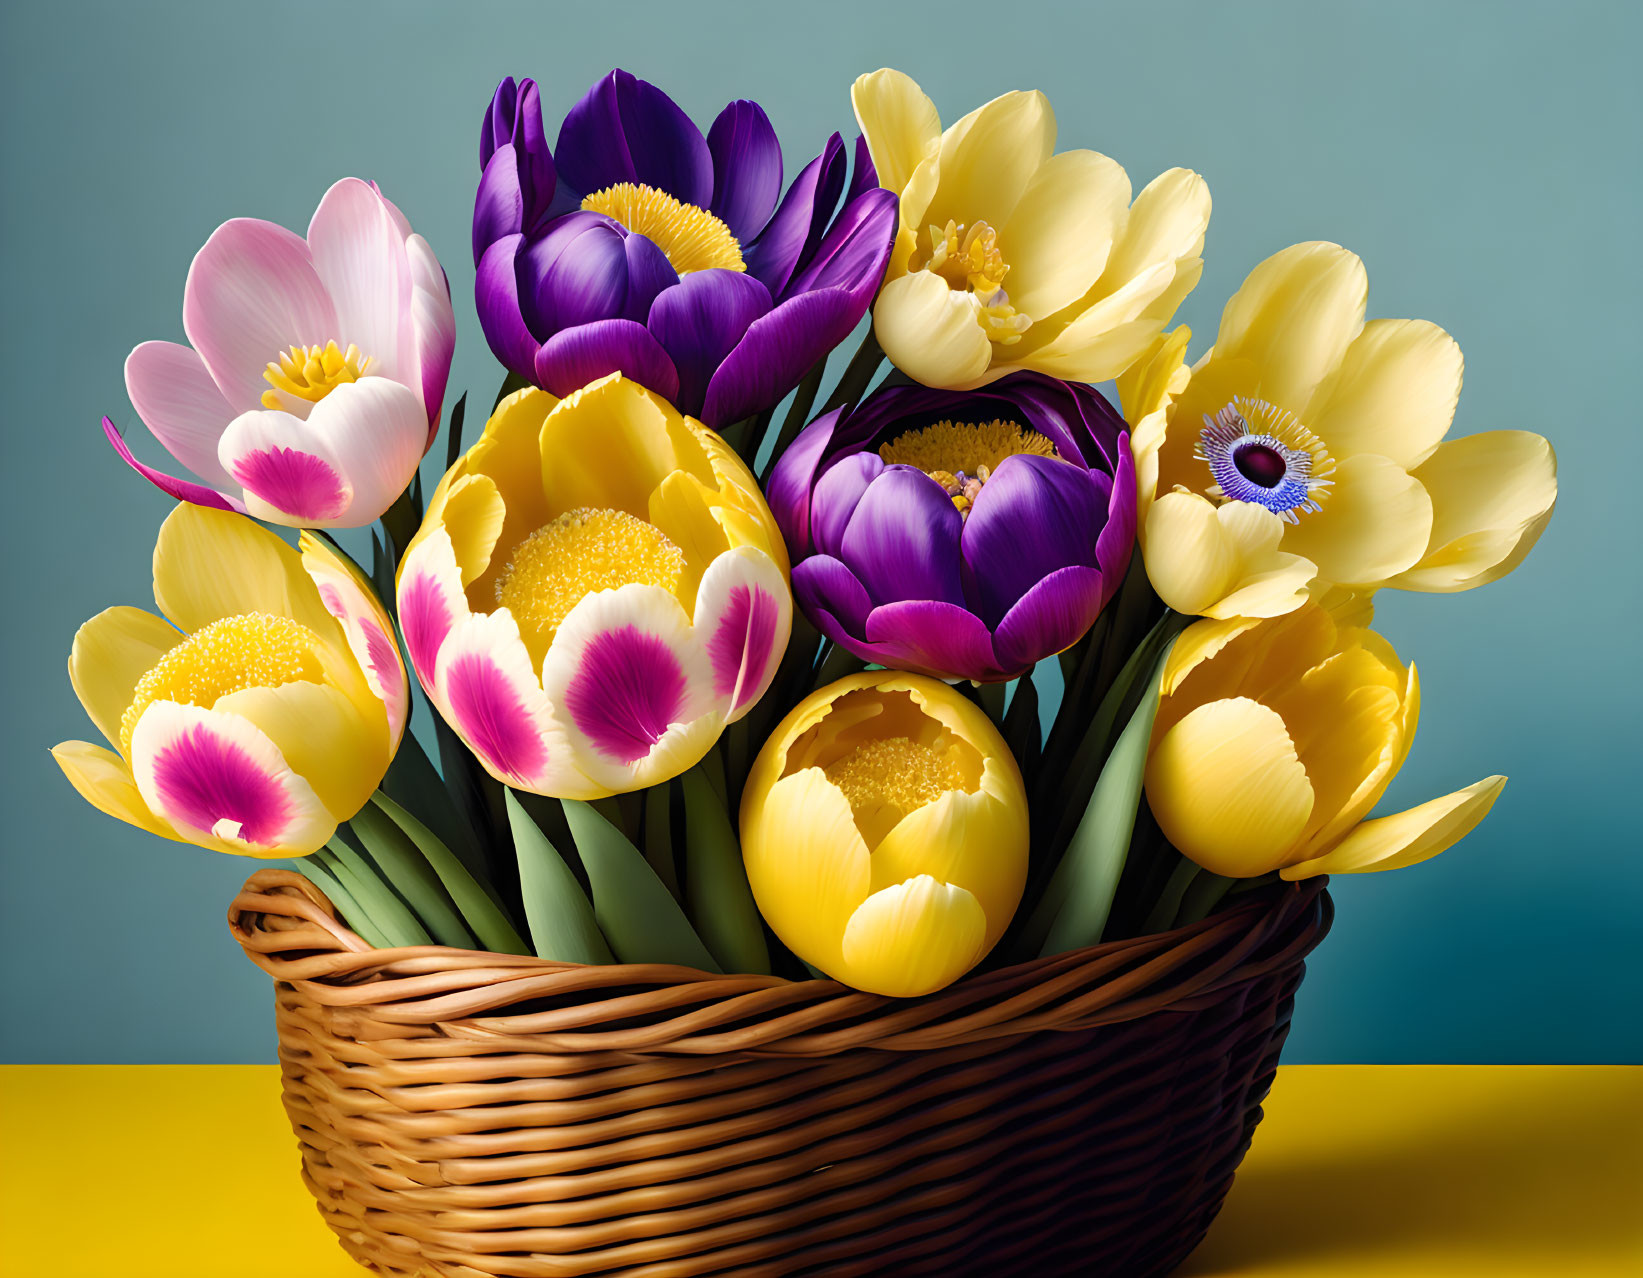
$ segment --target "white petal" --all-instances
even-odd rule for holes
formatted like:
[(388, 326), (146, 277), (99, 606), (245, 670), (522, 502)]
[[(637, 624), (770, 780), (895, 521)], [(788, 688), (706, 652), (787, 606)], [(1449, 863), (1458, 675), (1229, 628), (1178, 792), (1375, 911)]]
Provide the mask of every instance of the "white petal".
[(233, 482), (216, 455), (220, 437), (236, 413), (218, 388), (198, 353), (188, 346), (152, 340), (135, 347), (125, 362), (125, 381), (128, 394), (140, 418), (170, 454), (200, 478), (215, 486), (232, 487)]
[(697, 592), (694, 629), (711, 662), (718, 709), (728, 722), (738, 720), (765, 693), (785, 650), (791, 629), (792, 603), (788, 583), (770, 557), (752, 546), (739, 546), (717, 556), (706, 570)]
[(382, 199), (364, 180), (346, 177), (329, 188), (315, 212), (307, 233), (315, 271), (331, 295), (337, 318), (336, 340), (342, 348), (354, 343), (370, 361), (372, 374), (393, 379), (415, 378), (416, 364), (411, 328), (412, 274), (404, 238)]

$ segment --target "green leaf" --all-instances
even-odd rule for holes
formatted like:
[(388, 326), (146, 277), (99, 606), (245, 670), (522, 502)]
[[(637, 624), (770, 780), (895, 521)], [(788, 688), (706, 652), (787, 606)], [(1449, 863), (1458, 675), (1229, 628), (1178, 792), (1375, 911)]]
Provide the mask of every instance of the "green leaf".
[(412, 842), (431, 867), (480, 945), (486, 950), (497, 953), (530, 954), (532, 948), (521, 938), (497, 903), (448, 847), (411, 813), (383, 792), (377, 791), (372, 800)]
[(505, 791), (505, 803), (515, 847), (527, 920), (537, 956), (556, 961), (589, 964), (609, 964), (614, 960), (587, 897), (559, 852), (525, 811), (511, 790)]
[(1042, 738), (1039, 710), (1039, 700), (1031, 671), (1018, 679), (1002, 725), (1002, 733), (1023, 774), (1030, 775), (1039, 756)]
[(1200, 867), (1190, 860), (1178, 854), (1178, 860), (1142, 928), (1141, 935), (1147, 935), (1170, 930), (1178, 913), (1182, 907), (1183, 899), (1200, 875)]
[(483, 883), (485, 876), (485, 857), (473, 828), (465, 822), (439, 772), (414, 734), (406, 732), (378, 791), (415, 818), (452, 852), (475, 879)]
[(595, 917), (617, 958), (622, 962), (676, 964), (715, 973), (721, 970), (688, 921), (681, 907), (633, 845), (590, 804), (578, 800), (565, 800), (564, 807), (576, 846), (591, 883)]
[(676, 899), (680, 896), (672, 843), (672, 782), (665, 782), (647, 789), (644, 796), (644, 854), (647, 862)]
[(737, 836), (724, 803), (709, 784), (700, 767), (691, 768), (681, 779), (685, 800), (685, 888), (689, 916), (711, 953), (726, 972), (768, 974), (771, 968), (762, 923), (747, 880)]
[(456, 463), (462, 452), (462, 442), (467, 395), (465, 391), (452, 409), (448, 420), (447, 431), (447, 470)]
[(461, 949), (474, 949), (477, 943), (428, 861), (402, 828), (383, 809), (368, 803), (347, 823), (389, 882), (408, 904), (437, 943)]
[[(374, 866), (339, 837), (332, 837), (323, 852), (327, 858), (320, 864), (330, 871), (374, 923), (389, 947), (429, 945), (434, 942), (412, 912), (382, 879)], [(311, 854), (318, 859), (322, 852)]]
[(492, 412), (507, 397), (531, 385), (531, 383), (514, 372), (509, 371), (499, 389), (493, 402)]
[(315, 860), (321, 853), (316, 853), (293, 862), (293, 868), (320, 888), (329, 900), (344, 923), (374, 948), (391, 948), (391, 943), (337, 878)]
[[(1109, 754), (1073, 836), (1022, 936), (1029, 949), (1041, 935), (1040, 956), (1050, 956), (1097, 943), (1102, 937), (1131, 842), (1163, 672), (1173, 640), (1173, 635), (1154, 656), (1149, 680), (1132, 715)], [(1123, 700), (1121, 687), (1114, 685), (1106, 701)], [(1110, 709), (1105, 701), (1097, 717)]]

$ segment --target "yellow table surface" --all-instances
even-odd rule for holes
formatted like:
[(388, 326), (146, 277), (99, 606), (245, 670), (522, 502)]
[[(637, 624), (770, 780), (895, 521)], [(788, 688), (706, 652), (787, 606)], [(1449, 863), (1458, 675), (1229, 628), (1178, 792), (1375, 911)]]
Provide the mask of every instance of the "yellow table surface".
[[(1264, 1278), (1487, 1275), (1497, 1278), (1577, 1278), (1643, 1275), (1643, 1067), (1293, 1066), (1282, 1068), (1253, 1148), (1208, 1239), (1179, 1272), (1182, 1278)], [(279, 1104), (277, 1070), (266, 1066), (0, 1066), (0, 1275), (9, 1278), (350, 1278), (361, 1274), (334, 1242), (299, 1182), (295, 1144)]]

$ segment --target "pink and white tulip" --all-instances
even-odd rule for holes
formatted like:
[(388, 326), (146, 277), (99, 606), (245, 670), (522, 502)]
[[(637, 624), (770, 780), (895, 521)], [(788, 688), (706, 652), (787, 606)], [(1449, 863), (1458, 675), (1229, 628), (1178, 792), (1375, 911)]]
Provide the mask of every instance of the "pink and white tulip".
[(176, 478), (138, 462), (109, 418), (104, 431), (123, 459), (170, 495), (196, 504), (240, 511), (286, 526), (361, 526), (375, 521), (408, 486), (437, 429), (454, 347), (455, 326), (448, 282), (430, 246), (374, 184), (347, 177), (328, 190), (311, 219), (306, 239), (272, 222), (241, 217), (220, 225), (194, 259), (185, 286), (183, 325), (191, 345), (152, 340), (135, 347), (124, 366), (128, 394), (139, 416), (169, 453), (198, 479)]
[[(511, 786), (559, 798), (594, 798), (651, 786), (688, 770), (712, 748), (725, 725), (743, 716), (768, 687), (789, 637), (792, 608), (785, 549), (751, 472), (717, 435), (618, 373), (560, 400), (541, 390), (524, 390), (499, 404), (481, 439), (443, 478), (399, 569), (398, 611), (413, 666), (434, 705), (494, 777)], [(542, 600), (552, 600), (551, 619), (543, 622)]]

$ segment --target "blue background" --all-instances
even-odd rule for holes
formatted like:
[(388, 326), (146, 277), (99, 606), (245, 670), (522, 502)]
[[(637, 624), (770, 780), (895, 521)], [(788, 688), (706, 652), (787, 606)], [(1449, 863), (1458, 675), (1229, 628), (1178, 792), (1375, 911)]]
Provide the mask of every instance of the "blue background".
[(1388, 801), (1403, 807), (1498, 771), (1513, 777), (1492, 817), (1461, 847), (1413, 871), (1336, 881), (1339, 924), (1310, 966), (1286, 1059), (1317, 1062), (1633, 1062), (1643, 1059), (1639, 991), (1643, 866), (1638, 828), (1640, 570), (1636, 495), (1643, 476), (1636, 367), (1643, 299), (1639, 251), (1640, 9), (1618, 4), (1461, 4), (889, 5), (233, 4), (6, 6), (0, 25), (3, 461), (4, 876), (0, 883), (0, 1048), (14, 1062), (270, 1061), (274, 1042), (268, 984), (230, 941), (222, 916), (251, 863), (152, 839), (94, 812), (74, 795), (45, 752), (58, 739), (96, 735), (70, 692), (63, 666), (76, 625), (110, 603), (149, 604), (148, 555), (168, 501), (124, 469), (102, 441), (97, 418), (110, 411), (151, 461), (160, 457), (124, 398), (122, 359), (139, 340), (181, 339), (181, 289), (190, 257), (222, 219), (253, 214), (302, 229), (328, 183), (348, 173), (376, 179), (438, 251), (453, 283), (460, 333), (451, 386), (487, 403), (501, 377), (472, 318), (469, 224), (479, 121), (495, 81), (506, 72), (541, 80), (550, 138), (564, 109), (614, 63), (661, 84), (704, 126), (729, 96), (758, 98), (774, 118), (793, 174), (833, 129), (854, 133), (847, 89), (858, 72), (894, 64), (920, 80), (949, 121), (1004, 89), (1042, 87), (1058, 109), (1061, 147), (1089, 146), (1118, 158), (1138, 187), (1172, 164), (1202, 171), (1215, 197), (1204, 280), (1180, 312), (1207, 345), (1224, 300), (1259, 259), (1298, 239), (1335, 238), (1368, 262), (1371, 315), (1428, 317), (1452, 331), (1469, 357), (1455, 433), (1516, 426), (1548, 434), (1561, 454), (1561, 507), (1533, 557), (1506, 581), (1460, 596), (1381, 596), (1380, 627), (1422, 670), (1426, 702), (1420, 738)]

